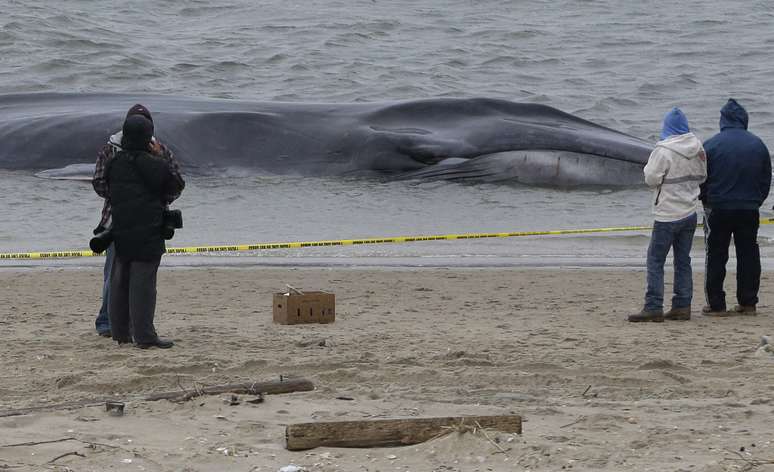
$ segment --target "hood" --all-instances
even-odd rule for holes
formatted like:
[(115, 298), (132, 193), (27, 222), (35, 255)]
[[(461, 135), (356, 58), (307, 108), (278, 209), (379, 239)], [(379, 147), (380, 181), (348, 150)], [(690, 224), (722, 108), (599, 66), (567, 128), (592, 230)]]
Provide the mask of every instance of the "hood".
[(729, 99), (727, 103), (721, 108), (720, 127), (721, 131), (728, 128), (736, 128), (747, 129), (748, 125), (748, 115), (745, 109), (737, 102), (733, 99)]
[(694, 159), (704, 155), (701, 141), (692, 133), (689, 133), (673, 136), (665, 140), (658, 142), (656, 146), (665, 148), (670, 150), (687, 159)]
[(116, 133), (115, 134), (111, 135), (108, 141), (108, 144), (112, 146), (118, 150), (122, 150), (121, 143), (123, 133), (124, 132), (120, 131)]
[(661, 135), (660, 136), (662, 140), (674, 135), (680, 135), (688, 133), (690, 131), (687, 118), (679, 108), (675, 107), (666, 114), (663, 120)]

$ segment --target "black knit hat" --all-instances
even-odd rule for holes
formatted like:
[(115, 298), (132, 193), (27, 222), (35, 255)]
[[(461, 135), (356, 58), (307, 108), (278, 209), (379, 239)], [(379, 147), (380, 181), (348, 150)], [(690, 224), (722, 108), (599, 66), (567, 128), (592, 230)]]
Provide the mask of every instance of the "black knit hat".
[(125, 150), (139, 150), (146, 151), (153, 135), (154, 129), (153, 122), (141, 114), (135, 114), (127, 117), (123, 125), (123, 131), (121, 147)]
[(134, 115), (142, 115), (153, 123), (153, 120), (150, 111), (143, 105), (139, 104), (135, 104), (135, 105), (131, 107), (127, 113), (126, 117)]

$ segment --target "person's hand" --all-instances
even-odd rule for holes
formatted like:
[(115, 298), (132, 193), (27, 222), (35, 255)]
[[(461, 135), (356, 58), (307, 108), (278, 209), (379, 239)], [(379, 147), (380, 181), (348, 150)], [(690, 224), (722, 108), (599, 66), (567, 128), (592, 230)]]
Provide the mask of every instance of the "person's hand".
[(161, 145), (157, 140), (153, 139), (149, 143), (148, 147), (150, 152), (156, 155), (160, 156), (164, 153), (163, 152)]

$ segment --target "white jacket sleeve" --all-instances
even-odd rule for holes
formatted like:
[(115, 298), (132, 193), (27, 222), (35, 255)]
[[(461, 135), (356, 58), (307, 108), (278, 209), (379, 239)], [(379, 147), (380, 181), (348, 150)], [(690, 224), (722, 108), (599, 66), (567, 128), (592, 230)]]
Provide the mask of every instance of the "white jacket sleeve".
[(644, 169), (645, 182), (650, 187), (656, 187), (662, 183), (670, 167), (670, 163), (668, 154), (662, 147), (656, 147), (652, 152)]

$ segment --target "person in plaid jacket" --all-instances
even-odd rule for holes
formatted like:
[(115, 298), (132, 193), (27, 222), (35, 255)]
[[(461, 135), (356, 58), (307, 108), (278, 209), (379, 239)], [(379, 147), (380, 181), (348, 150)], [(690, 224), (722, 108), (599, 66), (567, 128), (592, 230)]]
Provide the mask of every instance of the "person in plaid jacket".
[[(111, 205), (109, 197), (109, 190), (106, 171), (108, 162), (121, 150), (122, 132), (120, 131), (109, 137), (108, 141), (98, 152), (92, 185), (96, 193), (104, 199), (100, 222), (93, 234), (97, 234), (108, 228), (111, 223)], [(96, 331), (100, 336), (111, 337), (110, 323), (108, 313), (110, 293), (110, 276), (115, 254), (114, 246), (112, 244), (107, 248), (103, 276), (102, 303), (95, 322)], [(153, 137), (152, 142), (152, 153), (162, 157), (168, 162), (172, 176), (180, 184), (173, 187), (181, 190), (165, 196), (167, 205), (179, 197), (184, 185), (184, 181), (181, 174), (179, 165), (170, 149)], [(141, 115), (152, 121), (152, 116), (145, 106), (137, 104), (129, 109), (126, 116)]]

